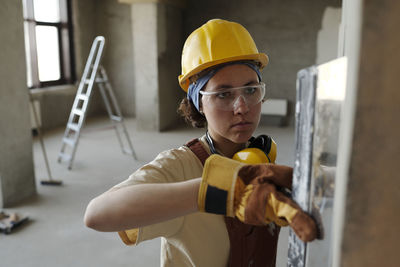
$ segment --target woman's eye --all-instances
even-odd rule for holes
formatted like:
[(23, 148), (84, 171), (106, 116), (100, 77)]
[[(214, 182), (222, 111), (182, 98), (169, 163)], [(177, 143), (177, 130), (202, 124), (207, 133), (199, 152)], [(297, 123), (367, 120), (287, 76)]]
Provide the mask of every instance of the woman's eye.
[(217, 94), (216, 93), (216, 97), (222, 99), (227, 98), (231, 96), (231, 92), (229, 91), (224, 91), (226, 92), (221, 92)]
[(248, 87), (245, 89), (245, 93), (248, 94), (254, 94), (256, 92), (257, 88), (255, 87)]

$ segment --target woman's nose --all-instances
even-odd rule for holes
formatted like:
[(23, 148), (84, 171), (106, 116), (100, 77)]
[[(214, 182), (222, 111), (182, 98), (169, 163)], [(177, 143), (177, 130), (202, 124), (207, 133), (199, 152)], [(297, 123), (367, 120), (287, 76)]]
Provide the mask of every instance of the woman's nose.
[(235, 114), (241, 113), (239, 114), (241, 114), (245, 113), (249, 111), (249, 108), (244, 97), (241, 95), (239, 95), (239, 96), (235, 101), (233, 106), (233, 110)]

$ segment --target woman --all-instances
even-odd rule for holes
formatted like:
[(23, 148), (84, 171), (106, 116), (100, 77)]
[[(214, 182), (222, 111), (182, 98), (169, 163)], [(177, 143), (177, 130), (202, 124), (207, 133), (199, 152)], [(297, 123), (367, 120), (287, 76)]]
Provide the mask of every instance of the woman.
[(180, 105), (179, 112), (194, 126), (207, 128), (207, 134), (185, 146), (162, 152), (155, 159), (132, 174), (127, 180), (89, 202), (85, 217), (86, 226), (101, 231), (118, 231), (125, 244), (138, 244), (143, 241), (162, 236), (161, 266), (250, 266), (275, 266), (276, 246), (280, 225), (290, 224), (298, 235), (308, 242), (315, 237), (315, 226), (312, 220), (281, 192), (276, 190), (277, 186), (290, 188), (292, 172), (291, 167), (269, 164), (249, 165), (230, 159), (234, 154), (247, 146), (260, 120), (261, 105), (265, 95), (265, 86), (261, 81), (260, 69), (268, 63), (268, 56), (258, 52), (251, 36), (244, 27), (237, 23), (216, 19), (208, 22), (193, 32), (186, 40), (182, 55), (182, 73), (179, 77), (180, 86), (189, 94)]

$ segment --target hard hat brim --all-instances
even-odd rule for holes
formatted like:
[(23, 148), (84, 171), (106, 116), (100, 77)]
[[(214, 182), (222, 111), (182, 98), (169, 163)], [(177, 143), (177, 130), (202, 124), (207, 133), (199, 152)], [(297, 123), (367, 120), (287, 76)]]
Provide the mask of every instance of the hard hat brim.
[(253, 60), (260, 63), (260, 69), (264, 68), (267, 64), (268, 64), (269, 60), (267, 55), (263, 53), (258, 53), (256, 54), (244, 55), (240, 56), (225, 58), (218, 60), (211, 61), (200, 65), (184, 75), (179, 75), (178, 79), (181, 87), (186, 93), (187, 91), (190, 83), (189, 78), (196, 74), (197, 74), (206, 69), (212, 67), (225, 63), (237, 61), (248, 60)]

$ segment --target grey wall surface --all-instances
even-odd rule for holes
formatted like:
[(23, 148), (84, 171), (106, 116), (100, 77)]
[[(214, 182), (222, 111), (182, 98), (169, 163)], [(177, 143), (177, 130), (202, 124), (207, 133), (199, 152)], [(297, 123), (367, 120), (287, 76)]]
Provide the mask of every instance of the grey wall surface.
[(133, 56), (134, 62), (133, 72), (136, 94), (136, 106), (137, 130), (150, 130), (161, 131), (166, 130), (175, 126), (180, 122), (179, 117), (176, 111), (179, 103), (184, 94), (178, 84), (177, 77), (180, 71), (180, 59), (182, 43), (182, 9), (176, 6), (162, 3), (134, 3), (131, 5), (132, 19)]
[(5, 0), (0, 2), (0, 16), (3, 22), (8, 22), (0, 27), (0, 34), (1, 38), (0, 47), (0, 143), (0, 208), (4, 206), (9, 206), (18, 202), (25, 198), (35, 194), (36, 191), (34, 177), (29, 107), (28, 92), (26, 85), (25, 52), (24, 43), (22, 1)]
[(338, 57), (339, 32), (341, 20), (341, 16), (342, 8), (327, 7), (325, 10), (323, 15), (321, 28), (318, 33), (317, 44), (317, 52), (316, 63), (317, 65), (325, 63)]
[(157, 30), (159, 38), (158, 41), (158, 75), (159, 101), (160, 123), (160, 130), (166, 130), (171, 127), (176, 126), (179, 122), (179, 117), (176, 111), (181, 100), (184, 96), (184, 91), (180, 88), (177, 77), (180, 73), (180, 68), (181, 48), (183, 43), (182, 32), (183, 27), (182, 22), (182, 11), (180, 8), (170, 5), (160, 4), (158, 7), (158, 15)]
[(114, 0), (105, 0), (101, 1), (95, 1), (95, 34), (105, 36), (106, 40), (106, 44), (102, 63), (106, 70), (110, 80), (123, 114), (131, 117), (135, 115), (135, 99), (134, 82), (132, 74), (133, 70), (132, 30), (131, 29), (131, 14), (129, 5), (121, 4)]
[[(353, 100), (345, 115), (353, 119), (353, 124), (345, 131), (347, 135), (343, 143), (348, 146), (342, 150), (349, 151), (347, 160), (345, 159), (346, 168), (343, 176), (342, 201), (341, 206), (343, 210), (341, 240), (336, 247), (342, 255), (336, 258), (336, 266), (368, 266), (399, 266), (399, 257), (398, 246), (400, 235), (398, 228), (400, 221), (399, 205), (400, 201), (400, 184), (398, 167), (400, 156), (400, 125), (398, 115), (400, 113), (398, 77), (400, 72), (400, 36), (397, 31), (400, 23), (400, 2), (395, 0), (369, 1), (360, 1), (348, 0), (348, 6), (358, 10), (349, 10), (345, 29), (347, 38), (345, 40), (346, 56), (353, 60), (354, 65), (351, 79), (348, 84), (351, 91), (349, 95)], [(359, 36), (360, 40), (353, 40)]]
[(131, 6), (134, 63), (133, 73), (137, 100), (136, 106), (137, 110), (137, 128), (140, 130), (159, 130), (159, 126), (160, 118), (159, 114), (158, 81), (158, 58), (157, 43), (158, 39), (157, 30), (157, 13), (158, 3), (138, 3)]
[(312, 1), (308, 0), (291, 1), (271, 0), (266, 1), (258, 0), (226, 0), (216, 1), (208, 0), (200, 1), (190, 0), (184, 14), (184, 33), (186, 38), (190, 32), (212, 18), (218, 18), (236, 21), (246, 27), (253, 37), (257, 45), (259, 51), (268, 54), (270, 62), (263, 72), (263, 78), (266, 82), (272, 98), (282, 98), (290, 100), (290, 113), (289, 122), (293, 124), (294, 118), (295, 91), (296, 75), (299, 70), (316, 63), (317, 51), (317, 42), (318, 32), (321, 28), (324, 11), (328, 6), (341, 7), (341, 0)]

